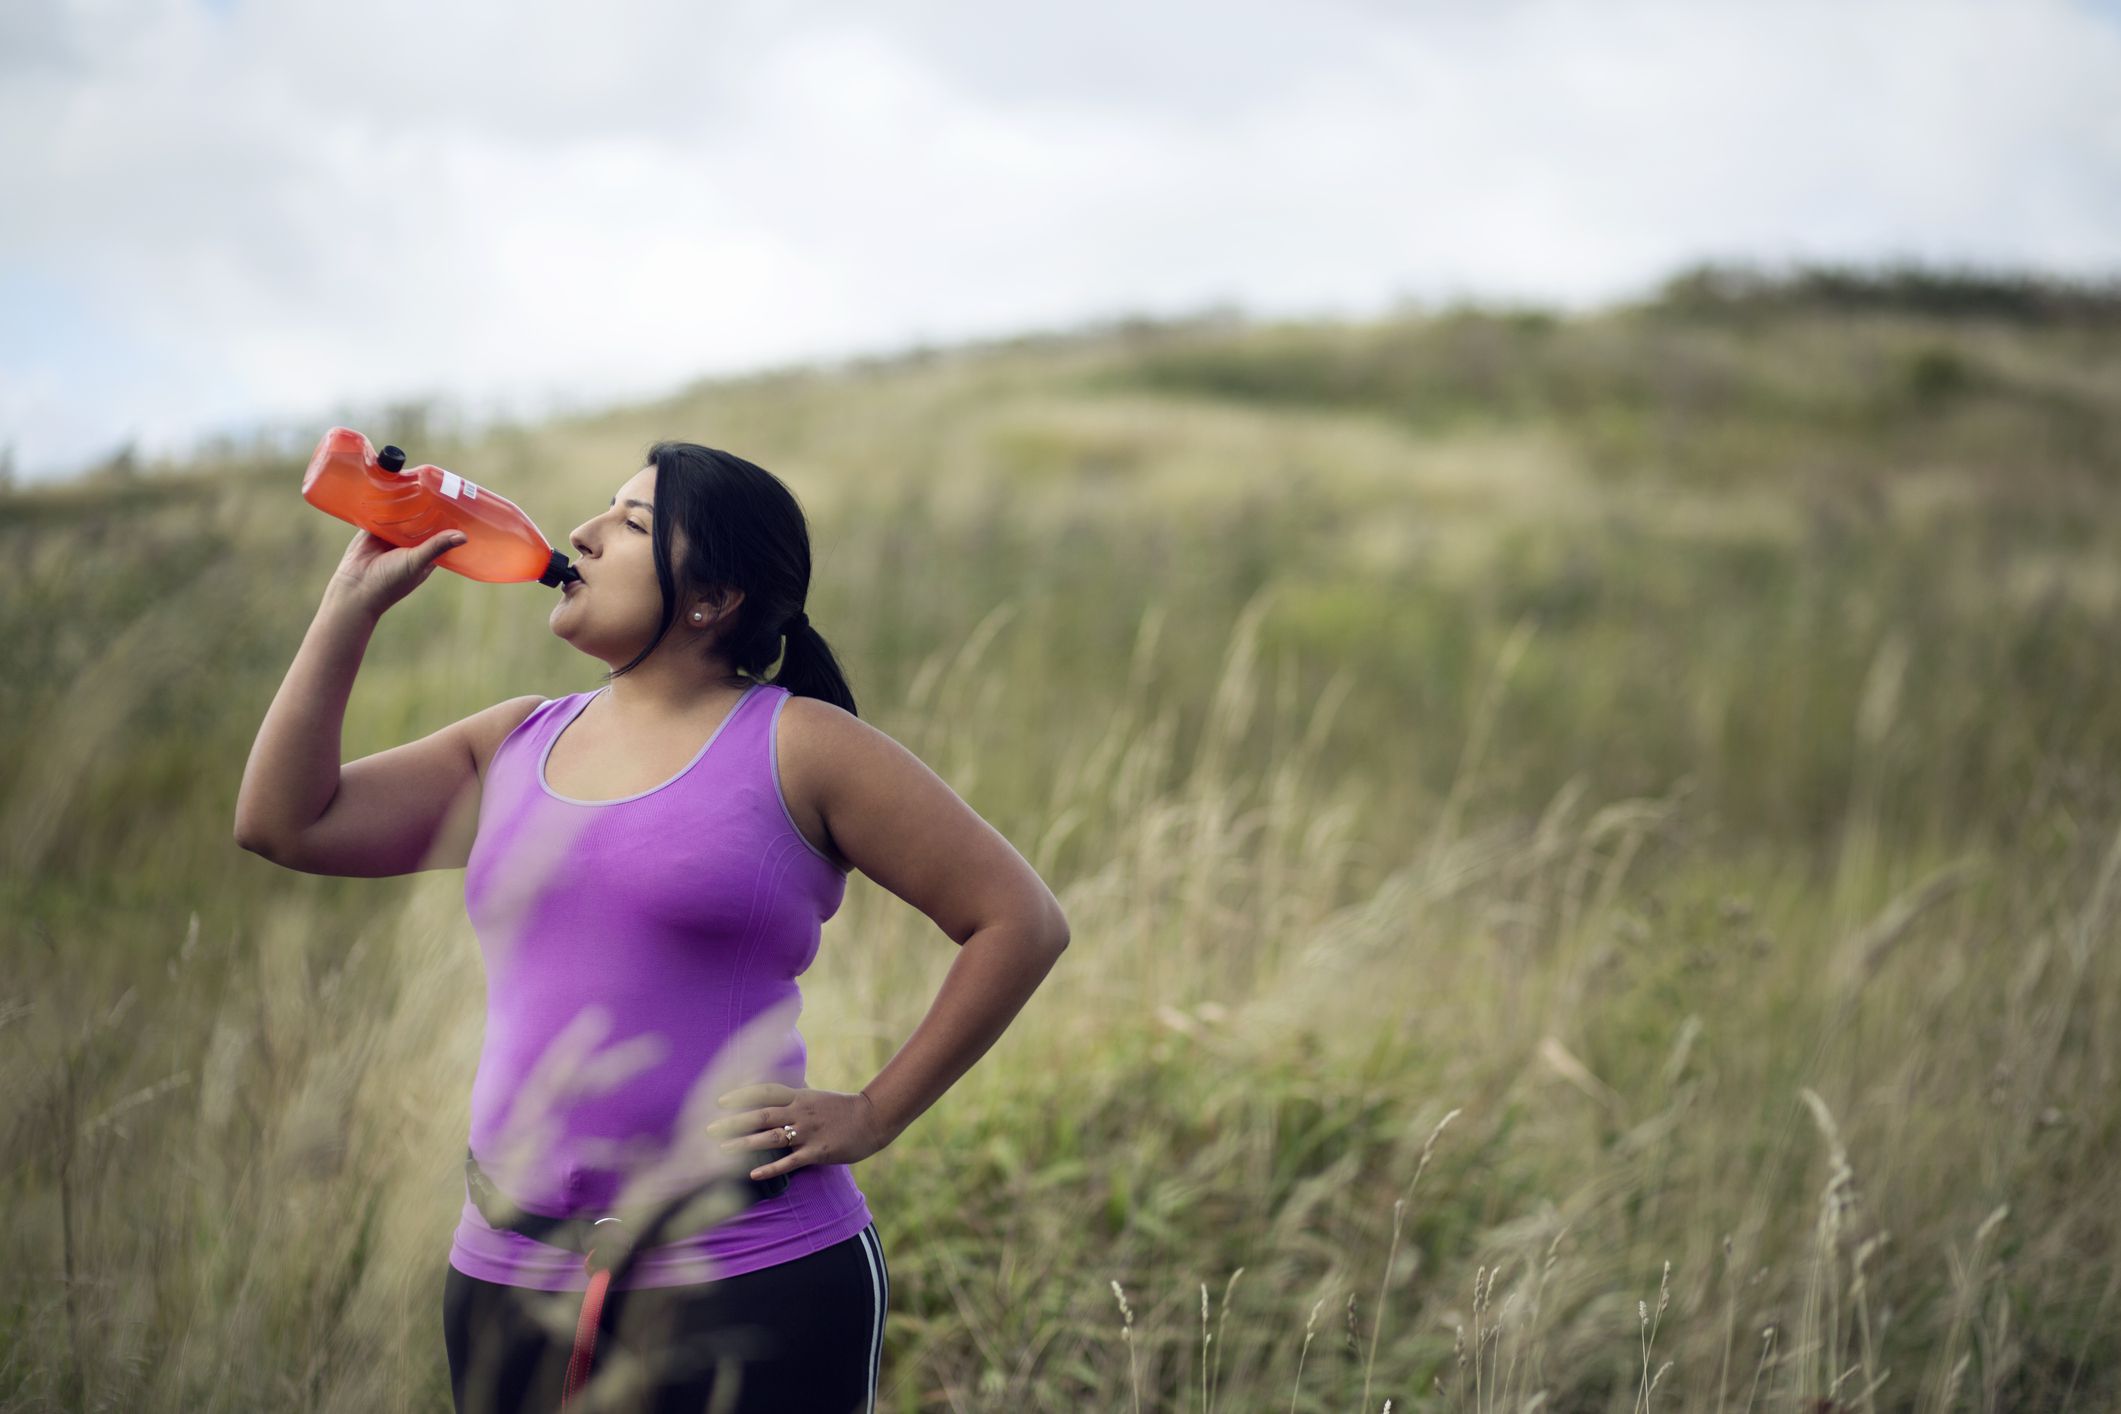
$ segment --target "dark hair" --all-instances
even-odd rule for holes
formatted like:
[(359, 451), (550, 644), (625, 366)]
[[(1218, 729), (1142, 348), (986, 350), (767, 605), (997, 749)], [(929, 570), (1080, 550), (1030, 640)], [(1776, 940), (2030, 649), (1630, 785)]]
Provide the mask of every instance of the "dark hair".
[[(629, 672), (652, 652), (674, 624), (684, 589), (726, 586), (743, 592), (742, 604), (718, 642), (739, 672), (760, 679), (778, 654), (781, 666), (771, 681), (799, 695), (823, 699), (857, 716), (855, 700), (836, 658), (821, 635), (806, 622), (790, 627), (783, 650), (782, 625), (805, 607), (811, 576), (811, 553), (807, 522), (793, 493), (775, 475), (732, 453), (686, 441), (654, 442), (642, 462), (655, 467), (652, 526), (654, 559), (662, 600), (662, 621), (647, 647), (609, 677)], [(682, 566), (672, 564), (672, 526), (682, 526), (689, 550)]]

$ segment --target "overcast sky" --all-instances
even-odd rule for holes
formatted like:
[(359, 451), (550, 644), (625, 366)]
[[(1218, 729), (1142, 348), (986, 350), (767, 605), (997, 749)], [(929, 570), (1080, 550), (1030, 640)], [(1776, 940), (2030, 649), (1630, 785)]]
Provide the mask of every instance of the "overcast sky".
[(176, 453), (200, 433), (433, 391), (491, 411), (652, 394), (699, 375), (1226, 301), (1257, 313), (1371, 314), (1402, 298), (1527, 297), (1573, 307), (1635, 294), (1695, 258), (1915, 259), (2121, 274), (2121, 0), (1807, 0), (1448, 4), (1419, 0), (1078, 0), (1066, 7), (894, 0), (885, 3), (494, 0), (0, 0), (0, 440), (24, 480), (62, 474), (123, 444)]

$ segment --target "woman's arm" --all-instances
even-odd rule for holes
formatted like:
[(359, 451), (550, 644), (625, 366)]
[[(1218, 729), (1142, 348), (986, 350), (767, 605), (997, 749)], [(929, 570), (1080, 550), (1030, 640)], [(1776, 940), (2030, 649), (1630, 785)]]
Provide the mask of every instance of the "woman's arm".
[(284, 679), (268, 709), (250, 753), (239, 789), (235, 820), (235, 840), (246, 849), (269, 855), (274, 843), (295, 839), (325, 812), (339, 786), (343, 721), (352, 686), (378, 619), (369, 609), (334, 591), (328, 590)]
[(239, 787), (233, 832), (238, 845), (286, 867), (317, 873), (373, 877), (459, 863), (469, 840), (459, 806), (476, 791), (479, 743), (523, 717), (539, 698), (514, 699), (411, 743), (340, 767), (343, 716), (363, 656), (382, 614), (432, 574), (436, 558), (462, 535), (444, 531), (415, 547), (395, 547), (364, 530), (358, 532), (328, 584), (318, 611), (262, 722)]
[(852, 866), (933, 919), (960, 948), (924, 1020), (863, 1091), (893, 1139), (906, 1129), (992, 1046), (1040, 984), (1070, 940), (1068, 922), (1049, 888), (1025, 859), (922, 761), (893, 738), (831, 704), (798, 697), (782, 713), (788, 731), (801, 744), (784, 759), (801, 758), (830, 838)]
[(1019, 918), (1001, 918), (979, 926), (963, 942), (927, 1014), (902, 1047), (862, 1091), (882, 1119), (888, 1136), (894, 1139), (992, 1046), (1042, 981), (1066, 946), (1065, 936)]

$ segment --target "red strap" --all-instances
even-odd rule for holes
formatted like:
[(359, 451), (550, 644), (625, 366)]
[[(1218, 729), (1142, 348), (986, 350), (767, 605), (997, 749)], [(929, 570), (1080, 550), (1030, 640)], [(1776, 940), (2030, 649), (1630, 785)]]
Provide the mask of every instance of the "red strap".
[(587, 1381), (603, 1302), (612, 1274), (609, 1268), (593, 1272), (586, 1287), (574, 1344), (567, 1371), (561, 1404), (564, 1410)]

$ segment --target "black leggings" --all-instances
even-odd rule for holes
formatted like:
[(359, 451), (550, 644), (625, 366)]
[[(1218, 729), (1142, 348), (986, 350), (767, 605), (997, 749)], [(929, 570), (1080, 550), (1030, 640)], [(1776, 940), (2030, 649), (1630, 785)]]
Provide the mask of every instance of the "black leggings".
[[(604, 1297), (587, 1386), (570, 1409), (735, 1414), (780, 1410), (790, 1414), (872, 1414), (875, 1401), (890, 1283), (874, 1223), (852, 1237), (802, 1258), (701, 1284), (610, 1290)], [(546, 1292), (492, 1283), (462, 1274), (451, 1266), (445, 1281), (443, 1315), (454, 1402), (457, 1411), (557, 1411), (582, 1301), (582, 1292)]]

